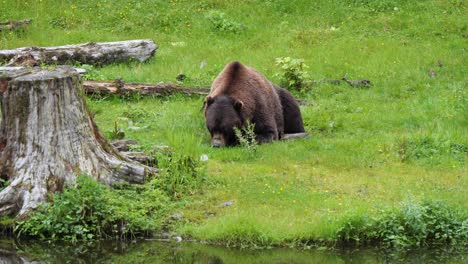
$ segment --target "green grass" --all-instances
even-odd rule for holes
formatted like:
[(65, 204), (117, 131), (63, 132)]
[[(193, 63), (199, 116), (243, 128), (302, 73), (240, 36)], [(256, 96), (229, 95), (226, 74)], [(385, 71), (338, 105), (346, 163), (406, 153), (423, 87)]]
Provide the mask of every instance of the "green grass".
[[(184, 220), (174, 226), (177, 232), (199, 239), (232, 245), (261, 246), (295, 244), (299, 241), (333, 241), (345, 222), (353, 216), (379, 216), (381, 210), (397, 210), (407, 201), (441, 201), (454, 210), (462, 211), (466, 220), (468, 189), (468, 140), (467, 61), (466, 44), (467, 24), (466, 19), (467, 5), (465, 1), (447, 0), (405, 1), (299, 1), (82, 1), (78, 4), (71, 1), (4, 1), (0, 3), (0, 20), (32, 18), (34, 22), (24, 30), (0, 33), (0, 48), (5, 49), (31, 45), (44, 46), (96, 41), (113, 41), (138, 38), (152, 38), (159, 46), (156, 56), (148, 62), (112, 65), (97, 69), (99, 78), (143, 82), (173, 82), (180, 72), (188, 75), (184, 85), (207, 87), (226, 63), (236, 59), (256, 68), (274, 82), (280, 83), (275, 58), (287, 56), (304, 59), (313, 80), (348, 78), (371, 80), (372, 88), (362, 89), (319, 83), (309, 91), (295, 94), (312, 103), (301, 108), (309, 138), (258, 146), (254, 153), (242, 148), (213, 149), (209, 147), (209, 136), (200, 110), (203, 98), (176, 96), (165, 98), (90, 98), (88, 102), (102, 131), (108, 136), (116, 124), (124, 130), (127, 138), (137, 139), (142, 150), (150, 151), (155, 145), (168, 145), (180, 152), (197, 156), (207, 154), (207, 176), (212, 184), (203, 187), (203, 192), (188, 198), (183, 208)], [(239, 26), (239, 30), (220, 30), (208, 19), (211, 10), (224, 13), (222, 24)], [(235, 201), (232, 207), (220, 207), (224, 201)], [(438, 74), (432, 78), (427, 74), (432, 70)], [(206, 61), (206, 67), (200, 68), (201, 61)]]

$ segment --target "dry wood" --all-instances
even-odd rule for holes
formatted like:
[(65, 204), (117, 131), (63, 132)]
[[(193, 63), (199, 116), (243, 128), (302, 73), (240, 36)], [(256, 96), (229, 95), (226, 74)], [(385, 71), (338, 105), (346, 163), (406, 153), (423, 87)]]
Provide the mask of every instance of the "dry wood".
[(31, 23), (32, 21), (32, 19), (22, 19), (24, 20), (8, 21), (4, 22), (0, 22), (0, 31), (11, 30), (15, 29), (23, 25), (26, 25)]
[(9, 61), (8, 66), (22, 65), (23, 61), (30, 63), (31, 59), (35, 60), (36, 64), (44, 63), (49, 64), (69, 64), (77, 62), (79, 63), (97, 65), (104, 65), (112, 63), (134, 60), (142, 62), (147, 60), (153, 56), (158, 47), (153, 40), (133, 40), (113, 42), (93, 42), (82, 44), (70, 45), (51, 47), (26, 47), (10, 50), (0, 50), (0, 60), (5, 62)]
[(359, 88), (367, 88), (371, 87), (371, 83), (370, 81), (366, 79), (354, 80), (350, 80), (345, 77), (344, 77), (341, 79), (352, 87)]
[(0, 177), (11, 182), (0, 194), (0, 215), (15, 214), (22, 217), (46, 200), (47, 194), (63, 190), (64, 186), (72, 184), (78, 175), (87, 174), (108, 185), (125, 181), (132, 183), (143, 183), (147, 174), (158, 172), (157, 170), (129, 160), (112, 147), (100, 133), (90, 114), (83, 97), (78, 73), (72, 67), (62, 66), (52, 70), (39, 68), (25, 69), (18, 71), (0, 71), (2, 90), (0, 94), (1, 111), (0, 140)]
[[(204, 96), (209, 94), (210, 88), (196, 88), (180, 86), (176, 84), (170, 83), (146, 84), (148, 83), (126, 83), (119, 79), (113, 82), (105, 81), (84, 81), (83, 86), (86, 93), (90, 95), (94, 94), (103, 95), (113, 94), (122, 95), (127, 95), (135, 93), (142, 95), (150, 95), (165, 96), (177, 93), (180, 93), (188, 95), (200, 95)], [(310, 105), (311, 103), (306, 100), (296, 99), (299, 105)]]
[(148, 155), (144, 152), (131, 151), (127, 152), (121, 152), (122, 155), (131, 160), (150, 166), (155, 166), (157, 165), (157, 161), (155, 157), (153, 156)]
[(134, 140), (128, 139), (121, 139), (123, 140), (118, 140), (114, 141), (111, 143), (113, 147), (117, 149), (117, 150), (122, 152), (123, 151), (129, 151), (130, 147), (130, 145), (135, 145), (138, 143)]
[(143, 95), (159, 95), (164, 96), (176, 93), (181, 93), (189, 95), (197, 94), (200, 95), (207, 95), (211, 89), (207, 88), (193, 88), (183, 87), (176, 84), (168, 83), (151, 84), (139, 83), (125, 83), (119, 79), (113, 82), (99, 81), (84, 81), (83, 86), (87, 94), (99, 94), (103, 95), (108, 94), (114, 94), (125, 95), (133, 93), (137, 93)]

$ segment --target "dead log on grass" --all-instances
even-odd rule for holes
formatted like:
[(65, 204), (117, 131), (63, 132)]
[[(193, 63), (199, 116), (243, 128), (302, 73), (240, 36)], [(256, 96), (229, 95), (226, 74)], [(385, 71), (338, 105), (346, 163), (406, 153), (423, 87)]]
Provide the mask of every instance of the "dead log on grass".
[(207, 95), (211, 89), (207, 88), (193, 88), (183, 87), (176, 84), (170, 83), (149, 84), (141, 83), (125, 83), (120, 79), (113, 82), (99, 81), (84, 81), (83, 86), (87, 94), (93, 94), (106, 95), (111, 94), (124, 95), (128, 95), (133, 93), (137, 93), (141, 95), (155, 95), (166, 96), (172, 94), (178, 93), (182, 93), (188, 95), (198, 94), (199, 95)]
[[(108, 95), (112, 94), (121, 95), (128, 95), (135, 94), (146, 95), (167, 96), (172, 94), (181, 93), (187, 95), (199, 95), (204, 96), (209, 94), (211, 88), (196, 88), (180, 86), (176, 84), (170, 83), (147, 84), (145, 83), (125, 83), (120, 79), (118, 79), (113, 82), (105, 81), (84, 81), (83, 85), (85, 92), (89, 95)], [(301, 99), (296, 99), (299, 105), (312, 105), (309, 101)]]
[(70, 45), (50, 47), (26, 47), (9, 50), (0, 50), (0, 62), (8, 62), (8, 66), (16, 66), (21, 64), (25, 56), (29, 62), (31, 58), (35, 60), (37, 64), (45, 63), (46, 64), (69, 64), (78, 63), (96, 65), (103, 65), (120, 62), (124, 62), (134, 60), (142, 62), (147, 60), (153, 56), (158, 47), (152, 40), (133, 40), (113, 42), (91, 42), (83, 44)]
[(48, 194), (60, 191), (75, 181), (77, 176), (87, 174), (108, 185), (122, 182), (143, 183), (148, 174), (157, 173), (156, 169), (129, 160), (112, 147), (99, 131), (91, 116), (86, 104), (81, 87), (79, 74), (70, 66), (61, 66), (54, 69), (32, 68), (0, 72), (0, 98), (1, 110), (0, 141), (0, 178), (10, 183), (0, 193), (0, 216), (13, 214), (22, 217), (46, 200)]
[(30, 24), (32, 21), (32, 19), (22, 19), (24, 20), (8, 21), (4, 22), (0, 22), (0, 31), (11, 30), (13, 30), (24, 25)]

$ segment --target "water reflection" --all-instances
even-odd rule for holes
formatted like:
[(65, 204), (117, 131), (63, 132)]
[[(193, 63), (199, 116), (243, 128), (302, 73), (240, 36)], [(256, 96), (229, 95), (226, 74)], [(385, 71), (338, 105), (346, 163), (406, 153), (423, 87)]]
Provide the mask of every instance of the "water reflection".
[(31, 242), (25, 243), (16, 243), (10, 240), (0, 241), (0, 263), (133, 263), (204, 263), (208, 264), (253, 263), (291, 263), (295, 264), (304, 263), (468, 263), (468, 252), (466, 248), (462, 249), (446, 248), (397, 251), (368, 249), (340, 250), (304, 250), (282, 249), (260, 250), (242, 250), (211, 246), (194, 243), (173, 243), (153, 241), (143, 241), (126, 243), (116, 242), (105, 242), (85, 244), (55, 244)]

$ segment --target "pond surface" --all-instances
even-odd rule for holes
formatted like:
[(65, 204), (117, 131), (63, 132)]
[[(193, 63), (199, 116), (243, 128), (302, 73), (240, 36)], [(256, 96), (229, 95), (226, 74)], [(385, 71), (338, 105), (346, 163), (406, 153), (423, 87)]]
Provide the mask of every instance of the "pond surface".
[(209, 264), (238, 263), (298, 263), (414, 263), (468, 263), (468, 249), (439, 248), (435, 249), (403, 250), (398, 251), (394, 250), (359, 249), (347, 250), (306, 250), (284, 249), (254, 250), (245, 250), (226, 248), (186, 242), (181, 243), (153, 241), (146, 240), (128, 243), (114, 242), (104, 242), (89, 244), (73, 244), (24, 243), (15, 242), (11, 240), (0, 240), (0, 263), (133, 263), (205, 263)]

